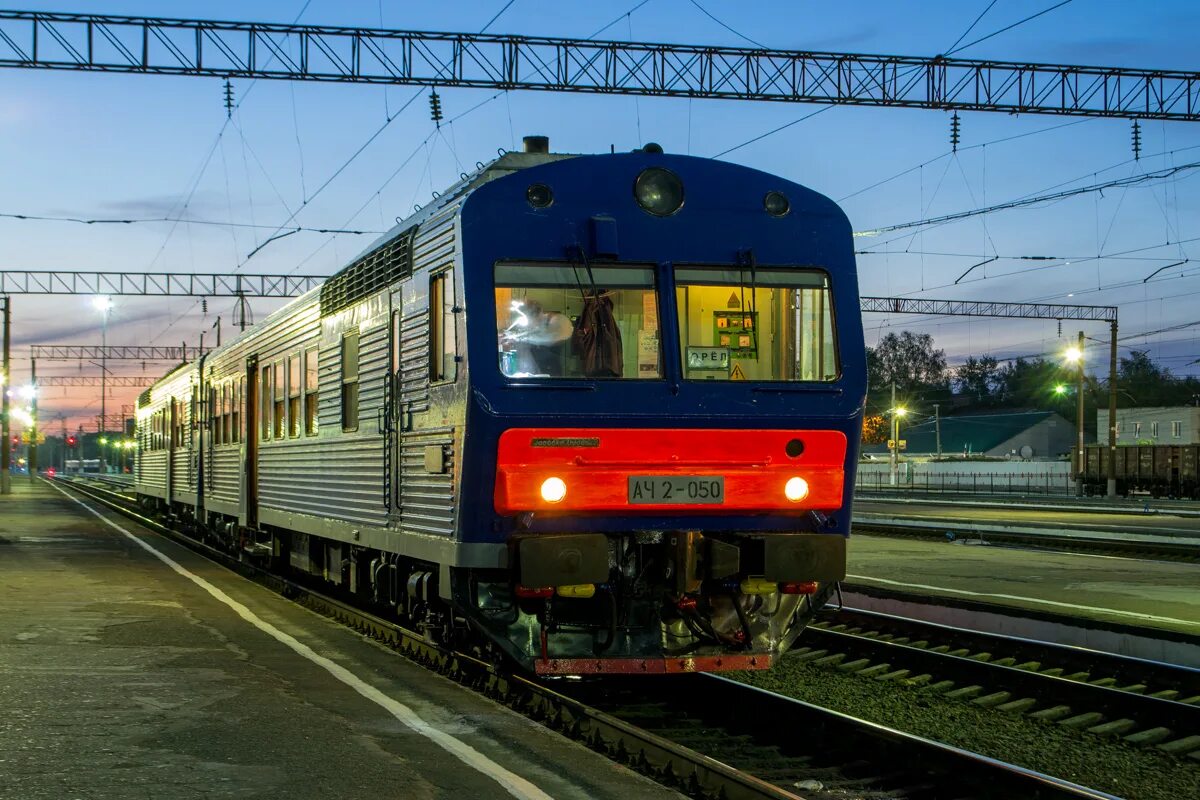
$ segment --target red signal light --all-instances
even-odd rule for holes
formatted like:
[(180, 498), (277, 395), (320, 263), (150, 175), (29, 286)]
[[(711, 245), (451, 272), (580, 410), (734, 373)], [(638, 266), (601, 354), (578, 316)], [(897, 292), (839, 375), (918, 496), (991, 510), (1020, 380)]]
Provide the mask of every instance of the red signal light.
[(814, 581), (805, 581), (803, 582), (784, 582), (780, 584), (780, 591), (784, 594), (795, 594), (812, 595), (818, 590), (818, 582)]
[(73, 447), (75, 446), (77, 441), (76, 437), (72, 436), (68, 436), (66, 442), (68, 446)]
[(518, 585), (515, 590), (517, 597), (523, 599), (547, 599), (553, 597), (555, 590), (554, 586), (548, 587), (529, 587)]

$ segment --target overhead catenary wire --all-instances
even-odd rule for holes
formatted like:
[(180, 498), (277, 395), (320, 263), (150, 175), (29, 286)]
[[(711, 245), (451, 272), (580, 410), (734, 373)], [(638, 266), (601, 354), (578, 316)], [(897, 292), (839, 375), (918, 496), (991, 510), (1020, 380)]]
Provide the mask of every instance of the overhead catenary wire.
[[(184, 223), (194, 225), (238, 228), (275, 229), (273, 225), (167, 216), (157, 217), (127, 218), (93, 218), (47, 215), (7, 213), (0, 212), (0, 218), (18, 220), (59, 222), (89, 225), (121, 225), (163, 223)], [(353, 235), (378, 233), (381, 231), (303, 226), (295, 226), (290, 230), (299, 232), (353, 234)]]
[(1062, 191), (1014, 200), (986, 207), (976, 208), (944, 215), (878, 227), (865, 231), (855, 232), (855, 236), (872, 236), (893, 231), (932, 226), (989, 213), (1058, 200), (1111, 188), (1120, 188), (1168, 178), (1178, 174), (1200, 168), (1200, 162), (1192, 162), (1155, 171), (1116, 179)]
[(770, 49), (764, 44), (742, 33), (714, 15), (710, 12), (696, 0), (688, 0), (692, 5), (707, 17), (718, 25), (742, 39), (762, 49)]
[(1024, 24), (1070, 3), (1073, 0), (1061, 0), (1061, 2), (1035, 13), (973, 41), (967, 44), (956, 47), (947, 52), (945, 55), (949, 56), (983, 42), (1005, 32)]

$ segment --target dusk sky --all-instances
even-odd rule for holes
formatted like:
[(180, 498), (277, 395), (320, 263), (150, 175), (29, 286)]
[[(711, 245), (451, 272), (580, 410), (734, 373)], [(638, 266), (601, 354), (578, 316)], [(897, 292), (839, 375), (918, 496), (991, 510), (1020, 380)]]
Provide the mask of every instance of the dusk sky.
[[(109, 226), (0, 218), (0, 269), (33, 269), (332, 274), (382, 231), (501, 148), (516, 149), (525, 134), (546, 134), (557, 152), (625, 151), (655, 140), (669, 152), (720, 157), (784, 176), (840, 201), (857, 232), (1200, 161), (1200, 125), (1143, 121), (1141, 159), (1134, 161), (1129, 120), (963, 112), (960, 151), (949, 153), (949, 112), (835, 107), (745, 146), (740, 145), (825, 106), (440, 89), (447, 120), (438, 132), (430, 120), (425, 88), (234, 80), (236, 111), (227, 121), (219, 79), (7, 70), (0, 74), (0, 214), (111, 219), (180, 218), (248, 227), (152, 222)], [(1022, 301), (1055, 301), (1120, 306), (1123, 352), (1140, 348), (1178, 374), (1200, 374), (1200, 260), (1176, 266), (1143, 283), (1155, 269), (1200, 255), (1199, 170), (1185, 170), (1171, 178), (927, 228), (855, 239), (863, 294)], [(494, 19), (488, 32), (588, 37), (616, 19), (598, 38), (930, 56), (982, 37), (1053, 5), (1059, 0), (816, 3), (657, 0), (598, 3), (488, 0), (484, 2), (107, 2), (27, 0), (16, 7), (42, 10), (323, 24), (475, 32)], [(1076, 0), (956, 54), (969, 58), (1194, 70), (1200, 3), (1179, 1)], [(871, 316), (864, 318), (869, 344), (888, 331), (928, 330), (954, 365), (968, 356), (1054, 355), (1076, 336), (1077, 324), (1007, 320)], [(232, 301), (212, 298), (204, 315), (196, 298), (115, 298), (108, 344), (196, 344), (220, 315), (229, 337)], [(86, 297), (39, 298), (14, 296), (14, 384), (27, 380), (30, 343), (100, 343), (99, 317)], [(99, 411), (98, 389), (45, 389), (42, 419), (65, 413), (71, 424)], [(247, 256), (296, 210), (295, 225), (362, 230), (364, 235), (297, 233)], [(1107, 325), (1087, 323), (1091, 365), (1107, 359)], [(39, 374), (99, 374), (93, 365), (39, 363)], [(133, 401), (138, 390), (113, 390), (110, 413)], [(142, 364), (116, 363), (113, 374), (141, 374)], [(393, 121), (354, 159), (350, 159), (392, 114)], [(277, 305), (257, 300), (253, 311), (259, 319)], [(968, 266), (999, 255), (955, 285)]]

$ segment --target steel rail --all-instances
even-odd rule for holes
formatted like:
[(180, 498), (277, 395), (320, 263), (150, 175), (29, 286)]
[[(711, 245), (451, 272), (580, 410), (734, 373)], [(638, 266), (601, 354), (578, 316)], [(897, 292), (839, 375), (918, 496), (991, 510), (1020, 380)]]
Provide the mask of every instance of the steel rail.
[[(1200, 553), (1195, 544), (1184, 542), (1145, 541), (1086, 536), (1086, 529), (1079, 529), (1080, 536), (1054, 533), (1064, 527), (1046, 527), (1044, 532), (1020, 532), (992, 526), (975, 526), (960, 520), (930, 520), (894, 521), (885, 522), (867, 521), (855, 522), (854, 529), (858, 533), (944, 540), (948, 532), (954, 534), (957, 539), (990, 544), (1059, 551), (1113, 554), (1138, 559), (1163, 558), (1173, 560), (1200, 561)], [(1034, 528), (1034, 524), (1022, 524), (1023, 527)]]
[(930, 648), (943, 644), (968, 648), (974, 653), (989, 653), (994, 661), (1000, 658), (1011, 659), (1018, 663), (1040, 662), (1042, 671), (1054, 669), (1066, 674), (1090, 673), (1088, 680), (1111, 678), (1116, 682), (1109, 685), (1142, 686), (1136, 690), (1143, 694), (1157, 694), (1168, 690), (1200, 702), (1200, 668), (1186, 666), (1060, 643), (976, 630), (887, 613), (843, 606), (836, 609), (829, 609), (821, 615), (820, 624), (866, 630), (895, 639), (903, 638), (912, 641), (927, 641)]
[[(903, 787), (937, 785), (931, 796), (961, 796), (966, 786), (974, 797), (998, 800), (1020, 796), (1051, 800), (1066, 799), (1119, 800), (1111, 795), (993, 759), (719, 677), (704, 674), (684, 675), (668, 681), (616, 679), (583, 683), (545, 682), (505, 671), (474, 656), (432, 644), (419, 633), (208, 546), (134, 510), (128, 497), (103, 489), (62, 481), (76, 491), (302, 604), (389, 645), (402, 654), (581, 741), (596, 750), (683, 789), (694, 797), (733, 800), (803, 800), (805, 796), (622, 718), (665, 703), (673, 710), (666, 718), (677, 721), (686, 713), (724, 727), (718, 736), (742, 742), (757, 737), (760, 753), (805, 764), (839, 751), (849, 763), (861, 763), (866, 756), (886, 760), (885, 777), (896, 782), (898, 769)], [(811, 735), (796, 738), (798, 728)], [(627, 701), (636, 696), (636, 709)], [(861, 777), (850, 781), (861, 786)]]
[[(1105, 676), (1092, 683), (1086, 670), (1076, 672), (1078, 679), (1044, 670), (1066, 671), (1065, 665), (1039, 660), (1038, 652), (1027, 645), (1023, 656), (1014, 656), (1003, 648), (996, 652), (965, 647), (967, 636), (942, 635), (947, 644), (924, 647), (849, 630), (841, 630), (817, 626), (805, 630), (800, 636), (798, 657), (838, 663), (839, 668), (848, 669), (847, 664), (857, 665), (853, 670), (908, 670), (910, 675), (929, 675), (929, 682), (947, 681), (946, 692), (956, 692), (982, 706), (1008, 706), (1032, 714), (1046, 714), (1084, 730), (1111, 731), (1123, 736), (1142, 734), (1153, 743), (1181, 742), (1200, 733), (1200, 705), (1177, 702), (1169, 698), (1117, 688), (1114, 676)], [(1151, 679), (1147, 674), (1126, 684), (1146, 689)], [(1040, 660), (1053, 656), (1050, 647), (1042, 648)], [(1192, 685), (1190, 699), (1195, 703), (1199, 689)], [(1178, 688), (1165, 691), (1178, 694)], [(996, 663), (1002, 659), (1013, 663)], [(995, 657), (986, 659), (979, 654)]]

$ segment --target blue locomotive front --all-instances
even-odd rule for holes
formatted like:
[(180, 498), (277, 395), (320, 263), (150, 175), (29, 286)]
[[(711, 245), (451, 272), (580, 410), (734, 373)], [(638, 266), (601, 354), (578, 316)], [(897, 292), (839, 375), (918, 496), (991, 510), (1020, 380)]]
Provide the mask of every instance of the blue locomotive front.
[(455, 609), (511, 657), (542, 674), (654, 673), (767, 667), (801, 630), (845, 571), (845, 549), (865, 390), (865, 362), (851, 228), (836, 203), (808, 189), (758, 170), (646, 148), (635, 153), (565, 158), (513, 172), (476, 188), (460, 207), (461, 257), (468, 355), (458, 532), (462, 544), (504, 544), (508, 550), (507, 569), (455, 569), (450, 575)]

